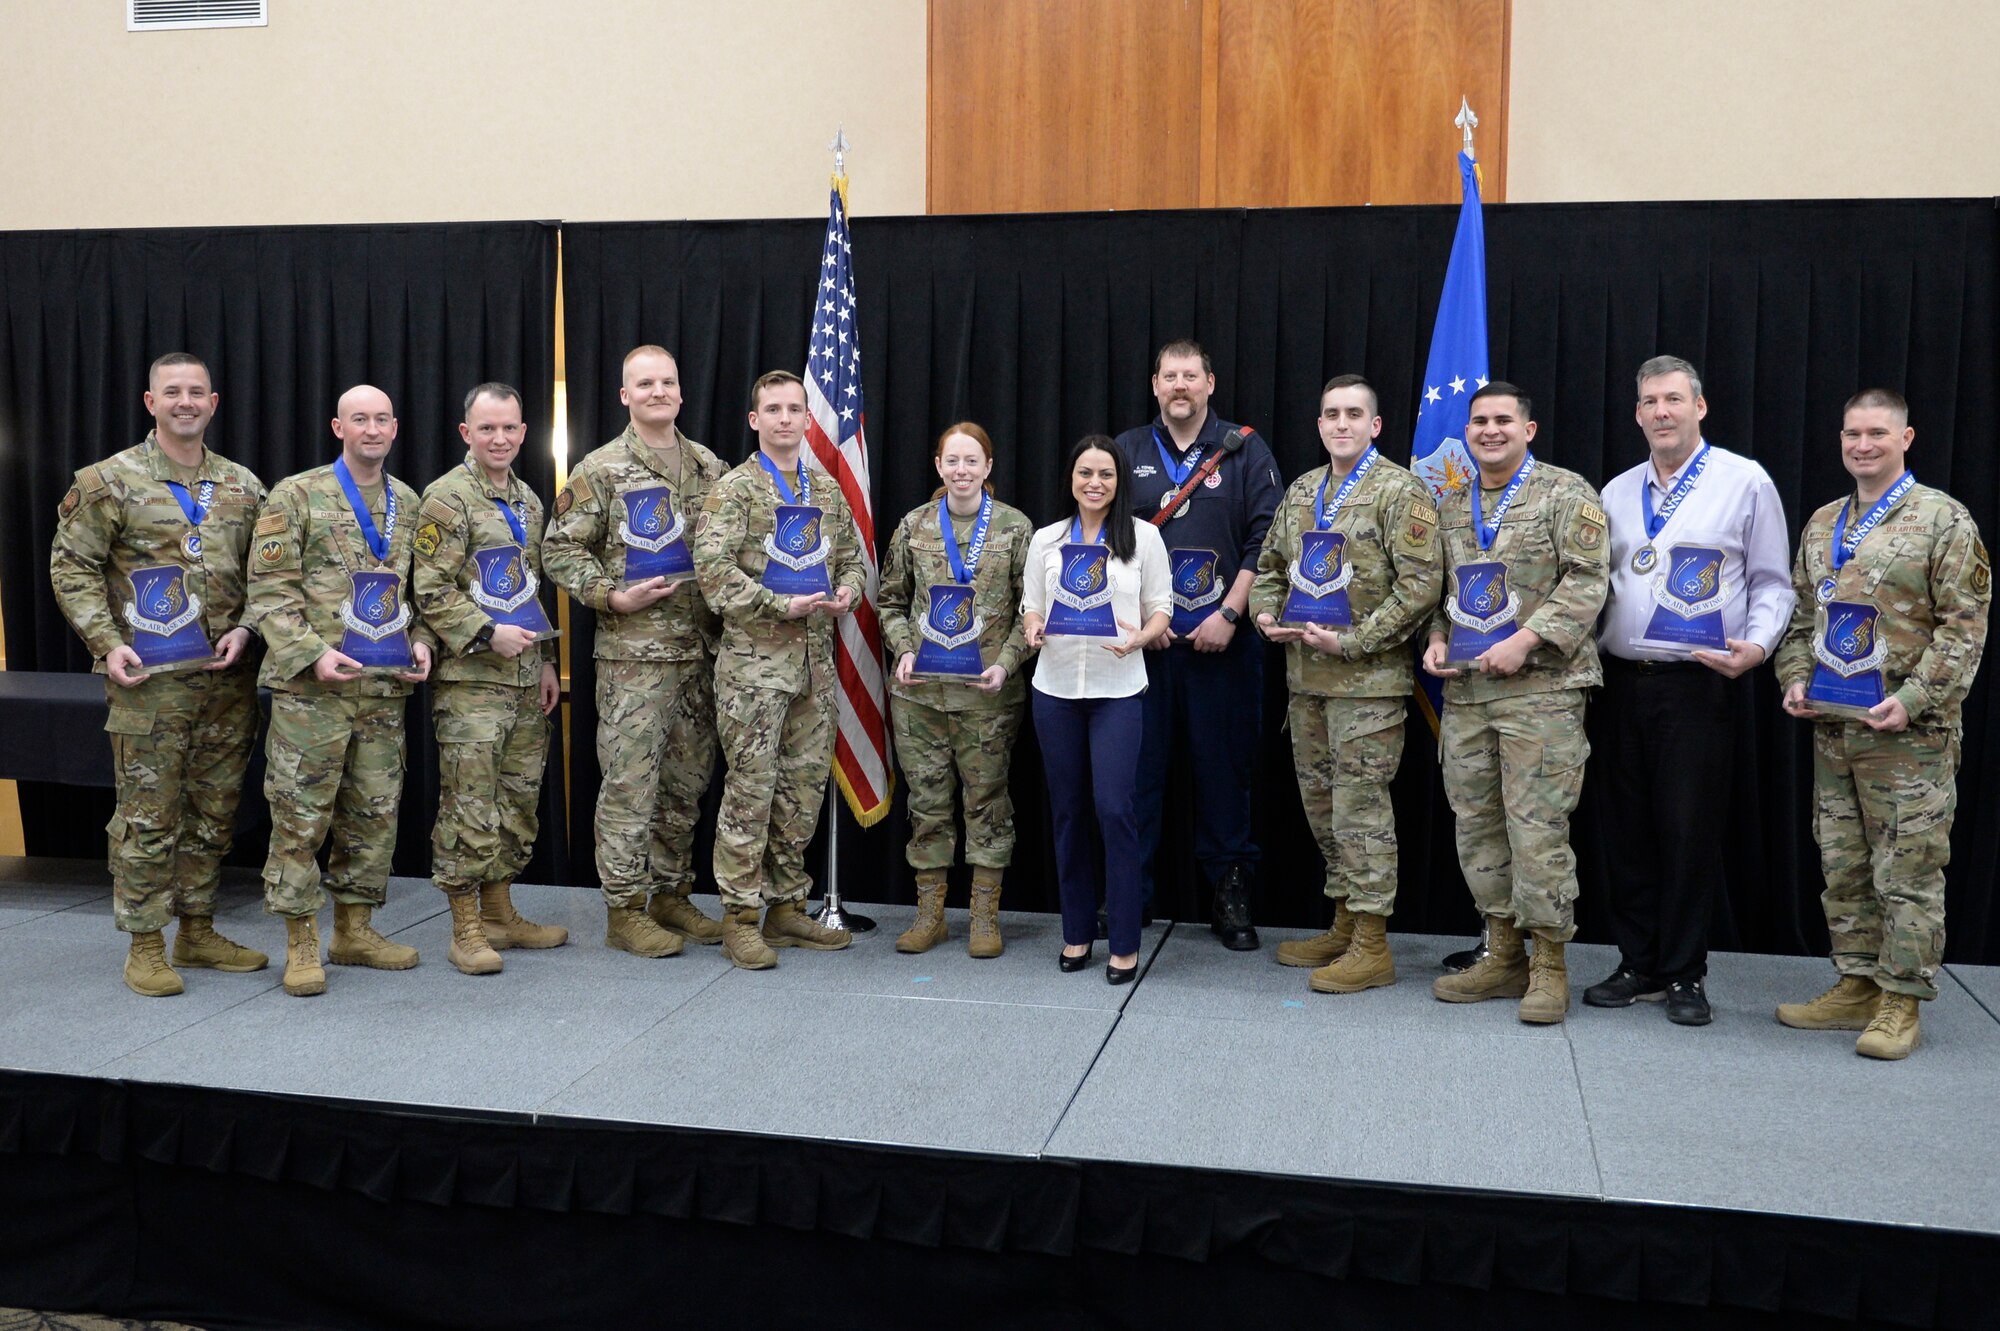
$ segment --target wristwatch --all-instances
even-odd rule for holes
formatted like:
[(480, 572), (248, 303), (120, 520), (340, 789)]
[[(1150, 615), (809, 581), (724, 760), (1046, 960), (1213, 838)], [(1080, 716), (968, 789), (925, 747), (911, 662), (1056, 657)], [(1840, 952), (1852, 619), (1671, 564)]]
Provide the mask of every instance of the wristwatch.
[(1225, 621), (1234, 626), (1239, 623), (1241, 616), (1235, 609), (1224, 604), (1219, 611)]
[(474, 649), (489, 647), (495, 632), (495, 624), (488, 622), (479, 629), (475, 634), (471, 644)]

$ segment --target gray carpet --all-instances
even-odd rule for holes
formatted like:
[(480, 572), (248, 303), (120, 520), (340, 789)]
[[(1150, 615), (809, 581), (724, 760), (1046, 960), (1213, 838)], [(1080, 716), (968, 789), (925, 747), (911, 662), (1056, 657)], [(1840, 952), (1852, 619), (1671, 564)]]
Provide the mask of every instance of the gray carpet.
[[(97, 864), (0, 859), (0, 1066), (536, 1117), (663, 1124), (1016, 1156), (1118, 1161), (1815, 1215), (2000, 1234), (2000, 967), (1952, 967), (1940, 1000), (1923, 1008), (1924, 1045), (1894, 1066), (1857, 1058), (1851, 1033), (1790, 1032), (1771, 1019), (1774, 1003), (1814, 995), (1832, 978), (1824, 960), (1717, 954), (1708, 985), (1717, 1020), (1705, 1030), (1671, 1026), (1659, 1004), (1607, 1012), (1582, 1007), (1580, 991), (1616, 964), (1612, 949), (1572, 946), (1573, 1009), (1563, 1026), (1522, 1026), (1510, 1001), (1446, 1006), (1429, 994), (1439, 958), (1465, 940), (1391, 934), (1401, 983), (1354, 996), (1311, 994), (1305, 970), (1275, 965), (1275, 943), (1306, 931), (1265, 930), (1261, 952), (1229, 954), (1199, 925), (1147, 930), (1139, 983), (1106, 986), (1101, 943), (1088, 971), (1060, 974), (1055, 917), (1007, 913), (1003, 957), (977, 962), (965, 955), (965, 913), (949, 911), (950, 941), (921, 956), (893, 951), (911, 907), (863, 906), (881, 925), (839, 954), (784, 949), (773, 972), (738, 972), (711, 946), (652, 961), (604, 948), (602, 902), (594, 890), (518, 887), (515, 898), (529, 916), (571, 928), (568, 947), (506, 953), (503, 975), (466, 978), (445, 961), (449, 914), (429, 883), (396, 879), (379, 926), (423, 952), (422, 964), (404, 973), (329, 966), (329, 993), (306, 1001), (282, 994), (277, 967), (249, 976), (184, 971), (185, 996), (147, 1001), (125, 991), (105, 872)], [(263, 914), (254, 874), (230, 871), (218, 923), (236, 939), (280, 957), (282, 922)]]

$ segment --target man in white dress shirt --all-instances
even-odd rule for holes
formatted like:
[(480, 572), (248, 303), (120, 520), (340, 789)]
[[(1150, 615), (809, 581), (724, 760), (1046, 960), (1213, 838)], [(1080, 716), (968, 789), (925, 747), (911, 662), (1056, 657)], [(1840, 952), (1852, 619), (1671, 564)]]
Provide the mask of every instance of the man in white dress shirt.
[(1648, 446), (1647, 459), (1611, 480), (1602, 491), (1611, 534), (1611, 590), (1598, 635), (1606, 682), (1592, 718), (1603, 765), (1596, 794), (1600, 831), (1611, 871), (1605, 888), (1622, 960), (1613, 974), (1584, 993), (1589, 1006), (1616, 1007), (1665, 998), (1670, 1021), (1703, 1026), (1711, 1020), (1704, 980), (1713, 895), (1723, 876), (1723, 834), (1733, 793), (1737, 721), (1747, 709), (1748, 673), (1774, 653), (1793, 609), (1787, 522), (1775, 486), (1760, 464), (1707, 442), (1701, 431), (1707, 407), (1695, 366), (1675, 356), (1656, 356), (1639, 367), (1637, 419)]

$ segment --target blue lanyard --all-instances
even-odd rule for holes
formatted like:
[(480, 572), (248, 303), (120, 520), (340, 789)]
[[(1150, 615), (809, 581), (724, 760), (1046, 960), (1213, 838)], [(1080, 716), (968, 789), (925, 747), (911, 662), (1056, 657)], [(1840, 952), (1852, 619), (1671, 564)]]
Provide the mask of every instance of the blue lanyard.
[(397, 509), (393, 487), (385, 473), (383, 480), (385, 491), (385, 527), (378, 531), (370, 511), (344, 459), (335, 460), (333, 471), (343, 489), (352, 512), (361, 530), (365, 543), (378, 562), (387, 563), (396, 525)]
[(1694, 459), (1668, 494), (1656, 514), (1652, 499), (1652, 485), (1650, 476), (1641, 482), (1642, 508), (1648, 538), (1657, 537), (1697, 483), (1707, 463), (1711, 446), (1704, 441)]
[(1203, 452), (1203, 446), (1198, 443), (1192, 448), (1184, 462), (1176, 463), (1157, 426), (1152, 431), (1155, 444), (1161, 458), (1164, 470), (1176, 490), (1184, 485), (1199, 463)]
[(1852, 558), (1862, 540), (1881, 522), (1888, 512), (1916, 483), (1914, 473), (1906, 470), (1896, 484), (1875, 503), (1866, 515), (1849, 531), (1847, 521), (1853, 502), (1852, 497), (1844, 502), (1837, 521), (1832, 551), (1832, 565), (1837, 572)]
[(981, 506), (973, 526), (965, 555), (961, 559), (946, 496), (939, 499), (938, 517), (953, 577), (956, 582), (963, 585), (971, 584), (978, 570), (987, 536), (994, 502), (990, 493), (982, 496)]
[(1371, 470), (1379, 455), (1375, 446), (1371, 445), (1344, 480), (1331, 501), (1326, 498), (1326, 488), (1331, 476), (1330, 469), (1318, 488), (1316, 530), (1330, 530), (1342, 507), (1352, 492)]
[[(1070, 532), (1070, 542), (1079, 544), (1083, 543), (1081, 517), (1079, 513), (1072, 521)], [(1101, 525), (1095, 544), (1107, 544), (1105, 525)]]
[(766, 455), (760, 451), (758, 457), (759, 464), (770, 477), (776, 486), (784, 503), (794, 505), (811, 504), (812, 486), (809, 470), (801, 457), (798, 466), (799, 487), (796, 493), (783, 475)]
[[(526, 544), (526, 529), (523, 515), (515, 506), (505, 499), (489, 496), (500, 511), (515, 539), (516, 544), (525, 550)], [(470, 457), (465, 464), (476, 480), (481, 478)]]
[(1490, 524), (1483, 519), (1481, 512), (1480, 486), (1475, 475), (1469, 488), (1472, 512), (1475, 519), (1476, 534), (1481, 551), (1489, 550), (1497, 536), (1500, 525), (1523, 485), (1538, 465), (1530, 452), (1506, 488), (1495, 508)]
[(168, 480), (166, 484), (174, 496), (191, 526), (198, 528), (207, 515), (216, 484), (213, 480), (203, 481), (200, 485), (198, 499), (191, 495), (187, 487), (176, 481)]

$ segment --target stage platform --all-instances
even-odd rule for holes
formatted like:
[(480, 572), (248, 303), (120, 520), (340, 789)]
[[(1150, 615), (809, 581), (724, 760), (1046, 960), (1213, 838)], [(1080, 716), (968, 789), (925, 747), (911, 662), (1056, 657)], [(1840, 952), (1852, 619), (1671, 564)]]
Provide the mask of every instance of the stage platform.
[[(911, 907), (863, 906), (882, 926), (843, 953), (782, 952), (775, 972), (737, 972), (711, 947), (652, 962), (606, 949), (596, 892), (519, 886), (523, 912), (571, 928), (565, 949), (507, 953), (504, 975), (466, 978), (445, 962), (449, 915), (429, 883), (396, 879), (377, 926), (424, 953), (408, 973), (331, 967), (324, 997), (287, 998), (278, 975), (184, 972), (184, 997), (145, 1001), (125, 991), (103, 867), (74, 861), (0, 860), (0, 1158), (15, 1186), (0, 1185), (0, 1304), (169, 1315), (197, 1324), (393, 1325), (397, 1282), (379, 1271), (356, 1293), (245, 1277), (208, 1234), (176, 1243), (147, 1208), (167, 1202), (240, 1241), (235, 1262), (310, 1234), (322, 1257), (335, 1230), (379, 1258), (466, 1272), (464, 1251), (427, 1252), (421, 1233), (528, 1245), (509, 1258), (629, 1243), (670, 1287), (684, 1255), (743, 1269), (737, 1300), (776, 1296), (755, 1255), (846, 1263), (932, 1296), (986, 1291), (969, 1324), (1123, 1325), (1151, 1300), (1190, 1315), (1206, 1298), (1347, 1309), (1360, 1323), (1510, 1325), (1514, 1313), (1599, 1325), (1995, 1325), (2000, 1232), (2000, 968), (1950, 967), (1915, 1056), (1894, 1066), (1857, 1058), (1852, 1034), (1789, 1032), (1771, 1019), (1775, 1002), (1816, 994), (1831, 977), (1824, 960), (1719, 954), (1711, 966), (1712, 1027), (1673, 1027), (1658, 1004), (1605, 1013), (1576, 1004), (1561, 1027), (1523, 1027), (1509, 1003), (1445, 1006), (1428, 994), (1439, 958), (1464, 940), (1392, 934), (1401, 984), (1358, 996), (1316, 996), (1271, 950), (1296, 931), (1265, 930), (1261, 953), (1229, 954), (1199, 925), (1148, 928), (1138, 984), (1113, 989), (1101, 969), (1059, 974), (1056, 917), (1009, 913), (1001, 959), (966, 958), (964, 912), (951, 913), (953, 940), (923, 957), (893, 951)], [(474, 1298), (496, 1325), (546, 1324), (550, 1306), (576, 1308), (576, 1325), (623, 1325), (637, 1292), (575, 1280)], [(279, 959), (284, 936), (243, 871), (231, 871), (218, 926)], [(897, 1321), (881, 1290), (790, 1310), (804, 1321), (843, 1325)], [(1616, 960), (1607, 948), (1572, 948), (1577, 993)], [(97, 1253), (97, 1240), (130, 1231), (142, 1252)], [(177, 1273), (155, 1247), (208, 1249)], [(429, 1307), (426, 1325), (479, 1325)]]

